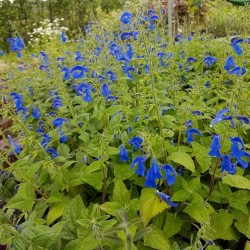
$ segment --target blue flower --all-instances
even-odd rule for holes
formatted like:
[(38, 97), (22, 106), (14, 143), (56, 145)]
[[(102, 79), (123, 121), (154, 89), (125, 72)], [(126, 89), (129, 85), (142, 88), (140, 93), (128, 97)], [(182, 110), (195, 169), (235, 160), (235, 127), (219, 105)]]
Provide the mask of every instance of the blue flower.
[(83, 66), (78, 65), (74, 66), (71, 70), (72, 77), (75, 79), (79, 79), (84, 77), (85, 73), (88, 72), (88, 68), (87, 68), (84, 66)]
[(242, 48), (239, 46), (240, 45), (238, 44), (243, 42), (243, 39), (233, 38), (231, 41), (230, 45), (232, 46), (237, 54), (237, 55), (241, 55), (242, 53)]
[(242, 122), (246, 124), (249, 124), (250, 123), (250, 119), (248, 117), (244, 116), (237, 116), (237, 119)]
[(123, 34), (122, 32), (120, 36), (121, 40), (126, 40), (132, 37), (133, 36), (133, 32), (123, 32)]
[(238, 76), (242, 76), (246, 74), (246, 69), (243, 67), (237, 66), (236, 65), (233, 69), (228, 71), (229, 74), (233, 74)]
[(42, 133), (43, 141), (42, 139), (41, 146), (44, 148), (46, 148), (51, 139), (52, 138), (45, 133)]
[(137, 136), (135, 137), (130, 140), (129, 139), (129, 144), (131, 144), (135, 149), (139, 149), (143, 141), (144, 140), (140, 137)]
[(208, 153), (210, 156), (214, 156), (218, 158), (221, 157), (220, 151), (221, 147), (220, 143), (221, 139), (220, 135), (214, 135), (213, 139), (210, 146), (210, 152)]
[(132, 14), (128, 12), (125, 12), (121, 15), (120, 20), (123, 24), (131, 24), (131, 18), (134, 16)]
[(187, 137), (186, 143), (188, 143), (188, 144), (194, 141), (194, 134), (199, 134), (197, 135), (202, 136), (202, 134), (199, 130), (195, 128), (191, 128), (191, 129), (185, 131), (188, 136)]
[(200, 115), (204, 116), (204, 113), (198, 110), (194, 110), (193, 112), (192, 110), (192, 114), (197, 116), (201, 116)]
[(225, 116), (223, 115), (229, 112), (229, 110), (227, 108), (225, 109), (221, 109), (223, 110), (218, 111), (215, 117), (210, 126), (212, 126), (221, 121), (226, 120), (231, 120), (234, 118), (231, 116)]
[(10, 43), (11, 51), (15, 52), (16, 50), (18, 53), (18, 57), (21, 57), (20, 51), (25, 47), (25, 45), (22, 38), (21, 37), (18, 37), (14, 38), (10, 38), (6, 41)]
[(193, 57), (189, 57), (188, 59), (187, 57), (187, 62), (192, 63), (197, 62), (197, 59)]
[(51, 158), (54, 159), (59, 156), (58, 152), (54, 149), (53, 148), (49, 148), (45, 151), (51, 154)]
[(69, 80), (70, 78), (70, 72), (69, 68), (65, 67), (64, 66), (61, 70), (61, 72), (65, 72), (64, 73), (63, 79), (65, 80)]
[(191, 120), (189, 120), (184, 123), (186, 127), (192, 127), (193, 121)]
[(160, 172), (161, 169), (160, 168), (156, 161), (156, 160), (154, 157), (152, 164), (152, 165), (148, 170), (146, 178), (146, 182), (145, 180), (144, 185), (146, 187), (151, 187), (155, 188), (157, 187), (156, 183), (156, 179), (162, 179), (162, 176)]
[(120, 156), (120, 161), (122, 162), (126, 162), (130, 160), (130, 158), (128, 156), (128, 152), (125, 147), (124, 145), (121, 145), (119, 154)]
[(224, 67), (224, 69), (228, 71), (233, 68), (234, 68), (235, 65), (234, 58), (235, 57), (231, 56), (227, 58), (226, 63)]
[(20, 145), (19, 145), (15, 142), (13, 141), (10, 135), (8, 135), (8, 139), (11, 145), (14, 149), (14, 152), (18, 155), (19, 155), (22, 149)]
[(38, 108), (34, 106), (33, 109), (32, 116), (36, 119), (42, 118), (41, 117), (41, 115), (38, 109), (36, 109)]
[(161, 192), (157, 190), (156, 189), (156, 194), (160, 197), (161, 201), (163, 200), (167, 202), (169, 206), (173, 207), (177, 207), (178, 205), (178, 204), (173, 202), (169, 199), (171, 199), (171, 197), (162, 192)]
[(166, 165), (162, 167), (164, 171), (166, 176), (166, 180), (169, 186), (171, 186), (176, 182), (176, 178), (177, 174), (175, 170), (172, 166), (167, 164), (168, 165)]
[(138, 175), (143, 176), (145, 176), (146, 169), (144, 165), (144, 163), (146, 160), (147, 159), (146, 156), (137, 156), (132, 162), (130, 166), (130, 170), (131, 169), (136, 165), (137, 165), (137, 168), (135, 173)]
[(22, 96), (18, 94), (15, 92), (11, 92), (10, 95), (12, 97), (12, 101), (15, 102), (15, 107), (17, 111), (18, 112), (23, 109), (23, 105)]
[(208, 56), (204, 58), (203, 62), (204, 62), (206, 67), (210, 67), (211, 66), (216, 62), (218, 61), (218, 59), (211, 56)]
[(67, 119), (65, 118), (57, 118), (55, 119), (54, 119), (53, 123), (52, 121), (53, 126), (58, 127), (59, 131), (60, 141), (60, 143), (63, 143), (67, 141), (67, 136), (63, 134), (62, 129), (62, 127), (63, 123), (67, 122)]
[(103, 97), (104, 96), (108, 96), (111, 95), (112, 91), (110, 90), (109, 89), (108, 85), (109, 84), (106, 83), (102, 84), (101, 88)]
[(228, 173), (232, 175), (236, 173), (236, 167), (237, 163), (236, 161), (233, 165), (231, 161), (230, 162), (230, 157), (227, 155), (226, 155), (222, 157), (221, 168), (222, 166), (221, 171), (222, 172), (227, 171)]
[(63, 33), (62, 31), (60, 38), (61, 36), (61, 41), (64, 43), (66, 43), (67, 39), (66, 34), (67, 33), (63, 31)]
[(5, 55), (4, 51), (0, 50), (0, 56), (1, 56)]

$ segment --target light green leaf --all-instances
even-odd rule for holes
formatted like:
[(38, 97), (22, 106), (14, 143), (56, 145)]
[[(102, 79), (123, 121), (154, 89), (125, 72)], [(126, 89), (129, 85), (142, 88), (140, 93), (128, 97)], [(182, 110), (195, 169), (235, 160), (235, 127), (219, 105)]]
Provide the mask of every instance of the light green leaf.
[(173, 154), (172, 152), (168, 158), (170, 160), (183, 166), (187, 169), (191, 171), (192, 172), (196, 171), (195, 170), (195, 166), (193, 161), (190, 155), (184, 152), (173, 152)]
[(211, 212), (209, 208), (207, 207), (203, 201), (198, 200), (194, 199), (190, 205), (189, 203), (183, 211), (188, 214), (198, 222), (204, 224), (209, 221), (209, 215)]
[(26, 183), (24, 183), (20, 184), (18, 190), (16, 194), (13, 198), (9, 200), (6, 206), (8, 208), (12, 208), (19, 209), (23, 211), (30, 211), (32, 208), (34, 203), (35, 195), (35, 191), (31, 184), (28, 182)]
[(82, 242), (81, 245), (80, 250), (92, 250), (97, 248), (100, 243), (100, 241), (96, 240), (92, 235), (88, 235), (90, 236), (85, 237)]
[(117, 210), (124, 209), (124, 207), (121, 203), (117, 202), (106, 202), (100, 206), (101, 209), (107, 213), (114, 216), (117, 216)]
[(69, 204), (67, 204), (65, 209), (63, 213), (62, 220), (66, 222), (65, 226), (62, 233), (62, 238), (69, 240), (72, 240), (77, 237), (77, 226), (78, 224), (76, 222), (77, 219), (80, 219), (82, 212), (85, 207), (81, 198), (80, 195), (78, 195), (72, 199)]
[(85, 174), (85, 173), (84, 171), (81, 177), (81, 180), (93, 187), (97, 190), (101, 190), (102, 186), (103, 174), (101, 171), (95, 171), (97, 172), (93, 172)]
[(160, 201), (159, 197), (156, 194), (156, 193), (155, 189), (147, 188), (143, 188), (145, 189), (142, 189), (140, 200), (140, 214), (145, 226), (150, 222), (150, 220), (158, 214), (162, 212), (166, 209), (170, 207), (169, 206), (165, 201)]
[(113, 191), (113, 199), (115, 202), (119, 202), (121, 204), (129, 204), (130, 200), (130, 194), (122, 180), (118, 179), (116, 179)]
[(57, 153), (58, 151), (59, 155), (66, 157), (67, 157), (70, 152), (70, 150), (69, 146), (63, 143), (61, 143), (57, 148)]
[(118, 155), (120, 150), (119, 149), (119, 148), (112, 147), (108, 147), (106, 151), (107, 155), (111, 156), (112, 155)]
[(156, 227), (152, 224), (151, 223), (150, 228), (152, 228), (152, 230), (144, 236), (144, 246), (148, 246), (154, 249), (165, 250), (169, 250), (171, 246), (164, 232)]
[(114, 105), (108, 108), (107, 109), (107, 114), (109, 115), (113, 115), (122, 110), (123, 106), (121, 105)]
[(171, 201), (184, 201), (188, 199), (189, 197), (189, 193), (187, 191), (183, 190), (178, 190), (178, 191), (174, 193), (171, 199)]
[(134, 174), (134, 170), (132, 169), (131, 171), (129, 165), (125, 163), (123, 164), (117, 164), (117, 162), (114, 166), (114, 173), (115, 177), (119, 178), (123, 180), (125, 180), (132, 176)]
[(229, 186), (243, 189), (247, 189), (250, 190), (250, 180), (245, 177), (237, 175), (231, 175), (229, 174), (224, 177), (223, 176), (222, 183), (229, 185)]
[(164, 232), (166, 237), (169, 238), (173, 236), (180, 231), (183, 224), (183, 221), (178, 217), (175, 214), (171, 213), (167, 213), (167, 217), (166, 222), (163, 229)]
[(52, 204), (49, 210), (47, 217), (47, 224), (49, 225), (57, 219), (63, 215), (64, 210), (66, 206), (69, 202), (70, 201), (69, 197), (63, 197), (62, 201), (54, 203), (55, 204)]
[(205, 147), (200, 144), (196, 142), (192, 142), (191, 144), (194, 151), (193, 150), (194, 156), (195, 156), (198, 163), (201, 169), (202, 174), (203, 173), (208, 170), (211, 162), (211, 158), (208, 154), (209, 150), (205, 148)]

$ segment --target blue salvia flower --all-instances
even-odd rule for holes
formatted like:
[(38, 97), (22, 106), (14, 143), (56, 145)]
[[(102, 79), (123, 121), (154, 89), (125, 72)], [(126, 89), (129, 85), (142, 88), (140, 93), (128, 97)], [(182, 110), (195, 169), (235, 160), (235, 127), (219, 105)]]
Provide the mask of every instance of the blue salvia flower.
[(187, 62), (189, 63), (193, 63), (197, 62), (197, 59), (193, 57), (189, 57), (188, 59), (187, 57)]
[(131, 18), (134, 16), (132, 14), (128, 12), (124, 12), (124, 14), (123, 12), (120, 18), (120, 21), (124, 24), (131, 24)]
[(59, 156), (58, 152), (54, 149), (53, 148), (49, 148), (45, 151), (51, 154), (51, 158), (54, 159)]
[(0, 56), (1, 56), (5, 55), (4, 51), (0, 50)]
[(62, 127), (63, 123), (67, 122), (67, 119), (65, 118), (58, 118), (54, 119), (53, 123), (52, 121), (53, 126), (58, 127), (59, 131), (60, 141), (60, 143), (63, 143), (67, 141), (67, 136), (62, 133)]
[(162, 179), (162, 176), (160, 172), (160, 168), (156, 161), (156, 160), (154, 157), (152, 164), (152, 165), (148, 170), (146, 178), (146, 182), (145, 180), (144, 185), (146, 187), (150, 187), (155, 188), (157, 187), (156, 183), (156, 179)]
[[(238, 137), (233, 137), (235, 138), (230, 138), (231, 142), (232, 142), (231, 151), (232, 151), (231, 156), (237, 159), (237, 162), (241, 165), (243, 169), (246, 169), (248, 166), (248, 162), (245, 161), (241, 158), (246, 155), (244, 151), (242, 151), (246, 149), (246, 148), (242, 139)], [(239, 148), (239, 144), (241, 145), (241, 149)]]
[(17, 111), (18, 112), (23, 109), (23, 105), (22, 96), (16, 93), (17, 92), (14, 92), (10, 93), (11, 98), (12, 96), (12, 101), (15, 102), (15, 107)]
[(192, 127), (193, 121), (191, 120), (189, 120), (184, 123), (186, 127), (189, 127), (187, 128)]
[(250, 119), (248, 117), (244, 116), (237, 116), (237, 119), (242, 122), (246, 124), (250, 124)]
[(37, 107), (34, 106), (33, 108), (32, 117), (36, 119), (42, 118), (41, 117), (41, 115)]
[(194, 110), (193, 112), (192, 110), (192, 114), (196, 116), (204, 116), (204, 113), (198, 110)]
[(122, 40), (126, 40), (130, 39), (133, 35), (133, 32), (123, 32), (122, 34), (121, 32), (120, 39)]
[(14, 38), (10, 38), (6, 41), (10, 43), (11, 51), (15, 52), (16, 50), (18, 53), (18, 57), (21, 57), (21, 51), (25, 46), (25, 45), (22, 38), (21, 37), (18, 37)]
[(67, 39), (66, 34), (66, 32), (62, 31), (64, 32), (62, 32), (60, 37), (62, 42), (65, 43), (66, 43)]
[(8, 139), (11, 145), (14, 149), (14, 152), (18, 155), (19, 155), (22, 149), (20, 145), (19, 145), (15, 142), (13, 140), (11, 136), (9, 135), (8, 134)]
[(227, 108), (225, 109), (221, 109), (223, 110), (218, 111), (215, 117), (211, 123), (210, 127), (211, 126), (212, 126), (221, 121), (226, 120), (231, 120), (234, 118), (231, 116), (225, 116), (223, 115), (229, 112), (229, 110)]
[(63, 67), (61, 70), (61, 72), (65, 73), (64, 74), (63, 79), (65, 80), (69, 80), (70, 78), (70, 69), (66, 67)]
[(239, 43), (242, 43), (243, 41), (243, 39), (233, 38), (231, 41), (230, 45), (232, 46), (237, 54), (237, 55), (241, 55), (243, 53), (242, 49), (239, 45)]
[(106, 83), (102, 84), (101, 88), (103, 97), (104, 96), (108, 96), (111, 95), (112, 91), (110, 90), (109, 89), (108, 85), (109, 84)]
[(114, 72), (110, 70), (106, 72), (105, 76), (108, 77), (109, 75), (109, 79), (112, 81), (118, 80), (117, 79), (117, 78)]
[(71, 69), (71, 74), (74, 79), (78, 79), (83, 78), (86, 72), (88, 72), (88, 68), (84, 67), (86, 66), (77, 65), (75, 66)]
[(42, 132), (42, 135), (43, 139), (41, 143), (41, 146), (44, 148), (46, 148), (48, 144), (51, 140), (51, 137), (47, 135), (47, 134)]
[(172, 207), (177, 207), (178, 205), (178, 204), (173, 202), (169, 199), (171, 199), (171, 197), (162, 192), (161, 192), (157, 190), (156, 189), (156, 194), (160, 197), (161, 201), (163, 200), (168, 203), (169, 206)]
[(222, 157), (221, 168), (222, 166), (221, 171), (223, 173), (225, 171), (232, 175), (236, 173), (236, 168), (237, 162), (233, 163), (231, 161), (229, 156), (227, 155), (223, 156)]
[(234, 68), (235, 65), (234, 58), (235, 57), (231, 56), (227, 58), (226, 63), (224, 67), (224, 69), (228, 71), (233, 68)]
[(246, 74), (246, 69), (244, 67), (236, 66), (231, 70), (228, 71), (227, 70), (228, 74), (233, 74), (238, 76), (242, 76)]
[(132, 162), (130, 166), (130, 170), (131, 169), (135, 166), (137, 165), (137, 168), (135, 172), (136, 174), (141, 176), (145, 176), (146, 169), (144, 163), (146, 161), (147, 157), (145, 156), (137, 156)]
[(202, 136), (202, 134), (199, 130), (195, 128), (190, 128), (192, 129), (189, 129), (185, 131), (187, 135), (187, 138), (186, 143), (188, 143), (188, 144), (194, 141), (194, 134), (196, 134), (200, 136)]
[(214, 57), (210, 56), (208, 56), (204, 58), (203, 62), (204, 62), (206, 67), (210, 67), (211, 66), (216, 62), (218, 61), (218, 59)]
[(121, 145), (119, 154), (120, 156), (120, 162), (127, 162), (131, 159), (128, 157), (128, 152), (125, 147), (124, 145)]
[(210, 152), (208, 153), (210, 156), (214, 156), (218, 158), (222, 157), (221, 156), (220, 151), (221, 147), (220, 143), (221, 139), (220, 135), (214, 135), (213, 139), (210, 146)]
[(164, 171), (166, 176), (166, 180), (169, 186), (171, 186), (176, 182), (176, 178), (177, 174), (175, 170), (171, 165), (168, 164), (162, 167)]
[(137, 136), (135, 137), (130, 140), (129, 139), (129, 144), (131, 144), (135, 149), (139, 149), (143, 141), (144, 140), (140, 137)]

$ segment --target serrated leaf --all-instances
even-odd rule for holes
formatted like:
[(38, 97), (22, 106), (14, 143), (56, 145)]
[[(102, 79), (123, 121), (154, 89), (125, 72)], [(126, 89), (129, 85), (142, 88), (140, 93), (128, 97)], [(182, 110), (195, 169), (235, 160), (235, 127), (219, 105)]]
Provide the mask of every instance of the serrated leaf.
[(166, 237), (169, 238), (173, 236), (180, 231), (183, 224), (183, 221), (178, 217), (175, 214), (171, 213), (167, 213), (167, 217), (166, 222), (163, 229), (164, 232)]
[(206, 207), (204, 202), (199, 200), (193, 200), (190, 204), (189, 203), (183, 211), (184, 212), (188, 214), (198, 222), (204, 224), (208, 222), (209, 220), (209, 215), (211, 211), (210, 211), (208, 207)]
[(242, 189), (246, 189), (250, 190), (250, 180), (245, 177), (237, 175), (231, 175), (229, 174), (224, 177), (223, 176), (222, 183), (225, 184), (226, 184), (232, 187), (234, 187)]
[(63, 143), (59, 144), (57, 148), (57, 153), (58, 151), (59, 155), (66, 157), (67, 157), (70, 152), (70, 150), (69, 146)]
[(142, 189), (140, 200), (140, 214), (142, 219), (145, 226), (150, 222), (150, 220), (158, 214), (162, 212), (166, 209), (170, 207), (169, 206), (165, 201), (160, 201), (159, 197), (156, 194), (156, 193), (155, 189), (147, 188), (143, 188), (145, 189)]
[(167, 238), (166, 237), (164, 232), (156, 227), (152, 224), (150, 226), (151, 230), (152, 229), (149, 233), (144, 236), (144, 246), (148, 246), (154, 249), (165, 250), (169, 250), (171, 246)]
[(69, 203), (70, 199), (68, 197), (64, 197), (62, 200), (62, 201), (54, 203), (55, 204), (52, 204), (49, 210), (47, 217), (47, 224), (49, 225), (57, 219), (62, 216), (65, 208), (68, 203)]
[(184, 201), (188, 199), (189, 195), (189, 193), (187, 191), (183, 190), (178, 190), (178, 191), (174, 193), (171, 199), (171, 201)]
[(187, 169), (191, 171), (192, 172), (196, 171), (195, 170), (195, 166), (193, 161), (190, 155), (184, 152), (173, 152), (173, 154), (172, 152), (168, 158), (170, 160), (183, 166)]
[(28, 182), (26, 183), (24, 183), (20, 184), (18, 190), (16, 194), (13, 198), (9, 200), (6, 206), (8, 208), (12, 208), (19, 209), (23, 211), (30, 211), (32, 208), (34, 203), (35, 195), (35, 191), (31, 184)]
[(86, 173), (88, 174), (83, 173), (82, 177), (81, 175), (81, 180), (86, 183), (93, 187), (97, 190), (101, 190), (102, 186), (103, 174), (101, 171), (95, 171), (97, 172)]
[(130, 200), (130, 194), (122, 180), (118, 179), (116, 179), (113, 191), (113, 199), (115, 202), (119, 202), (121, 204), (129, 204)]
[(123, 209), (124, 207), (121, 203), (117, 202), (106, 202), (99, 207), (108, 214), (112, 215), (113, 216), (117, 216), (117, 210)]
[(107, 114), (109, 115), (113, 115), (117, 113), (122, 110), (123, 106), (121, 105), (115, 105), (113, 106), (112, 106), (108, 108), (107, 109)]
[(77, 225), (76, 221), (78, 218), (79, 220), (82, 213), (82, 212), (85, 208), (85, 207), (81, 198), (80, 195), (78, 195), (72, 199), (69, 204), (67, 204), (62, 217), (62, 221), (65, 221), (66, 223), (62, 233), (62, 238), (69, 240), (74, 240), (72, 239), (77, 238)]
[(191, 144), (194, 151), (193, 150), (194, 156), (195, 156), (198, 163), (201, 169), (201, 173), (203, 173), (208, 170), (211, 162), (211, 158), (208, 154), (209, 150), (205, 148), (205, 147), (200, 144), (196, 142), (192, 142)]
[(85, 237), (81, 243), (81, 245), (80, 250), (87, 250), (85, 249), (91, 250), (96, 249), (100, 243), (100, 241), (96, 240), (92, 235), (88, 235), (90, 236)]

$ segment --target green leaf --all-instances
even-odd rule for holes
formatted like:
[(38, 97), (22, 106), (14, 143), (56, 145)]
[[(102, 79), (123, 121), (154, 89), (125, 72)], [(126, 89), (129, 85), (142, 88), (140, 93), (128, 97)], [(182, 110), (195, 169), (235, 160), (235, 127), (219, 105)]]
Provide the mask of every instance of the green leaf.
[(250, 190), (250, 180), (242, 176), (236, 175), (231, 175), (229, 174), (224, 177), (223, 176), (222, 183), (225, 184), (226, 184), (232, 187), (234, 187), (242, 189), (246, 189)]
[(156, 227), (152, 224), (151, 223), (150, 228), (152, 228), (152, 231), (151, 231), (147, 234), (144, 236), (144, 246), (148, 246), (154, 249), (165, 250), (169, 250), (171, 246), (164, 232)]
[(71, 240), (77, 237), (77, 225), (76, 220), (79, 219), (85, 207), (81, 198), (80, 195), (78, 195), (72, 199), (69, 204), (67, 204), (65, 209), (63, 213), (62, 220), (66, 222), (65, 226), (62, 233), (62, 238), (69, 240)]
[(101, 209), (107, 213), (113, 216), (117, 216), (117, 211), (121, 209), (124, 209), (124, 207), (121, 203), (117, 202), (106, 202), (100, 206)]
[(178, 190), (178, 191), (174, 193), (171, 199), (171, 201), (184, 201), (188, 199), (189, 197), (189, 193), (187, 191), (183, 190)]
[(50, 248), (54, 249), (56, 248), (52, 246), (54, 246), (57, 244), (60, 239), (60, 235), (65, 222), (59, 222), (52, 227), (53, 228), (48, 228), (48, 230), (39, 234), (32, 238), (32, 243), (36, 246), (40, 246), (44, 248)]
[(73, 250), (80, 249), (81, 245), (81, 240), (79, 239), (74, 239), (76, 240), (72, 240), (65, 246), (64, 250)]
[(101, 242), (95, 239), (94, 236), (90, 235), (86, 237), (85, 237), (81, 243), (81, 246), (79, 250), (90, 250), (97, 249), (97, 248)]
[(69, 146), (63, 143), (59, 144), (59, 146), (57, 147), (57, 151), (61, 157), (62, 156), (67, 157), (70, 152), (70, 150)]
[(194, 156), (195, 156), (198, 163), (201, 169), (202, 174), (203, 173), (208, 170), (211, 163), (211, 158), (208, 154), (209, 150), (205, 148), (205, 147), (200, 144), (196, 142), (192, 142), (191, 144), (194, 151), (193, 150)]
[(242, 211), (234, 209), (232, 212), (232, 214), (235, 220), (236, 220), (234, 224), (238, 231), (245, 235), (248, 238), (250, 238), (250, 214), (249, 209), (247, 214), (242, 212)]
[(237, 240), (237, 234), (236, 232), (231, 226), (233, 222), (233, 216), (228, 212), (220, 208), (219, 213), (215, 212), (211, 214), (210, 225), (208, 229), (207, 227), (207, 232), (206, 232), (209, 238), (213, 240), (219, 239), (228, 240)]
[(166, 209), (170, 207), (169, 206), (165, 201), (160, 201), (159, 197), (156, 194), (156, 193), (155, 189), (147, 188), (143, 188), (145, 189), (142, 189), (140, 200), (140, 214), (142, 219), (145, 226), (150, 222), (150, 220), (158, 214), (162, 212)]
[(195, 166), (193, 161), (189, 154), (188, 154), (184, 152), (174, 152), (167, 158), (170, 160), (183, 166), (187, 169), (191, 171), (192, 172), (196, 171), (195, 170)]
[(103, 174), (101, 171), (95, 171), (97, 172), (93, 172), (85, 174), (85, 173), (84, 171), (81, 177), (81, 180), (93, 187), (97, 190), (101, 190), (102, 186)]
[(183, 224), (183, 221), (178, 217), (175, 214), (171, 213), (168, 212), (166, 222), (163, 229), (164, 232), (166, 237), (169, 238), (173, 236), (180, 231)]
[(107, 114), (109, 115), (113, 115), (122, 110), (123, 106), (121, 105), (114, 105), (108, 108), (107, 109)]
[(130, 200), (130, 194), (122, 180), (118, 179), (116, 179), (113, 191), (113, 199), (115, 202), (119, 202), (121, 204), (129, 204)]
[(115, 163), (114, 166), (114, 173), (115, 177), (119, 178), (123, 180), (129, 179), (134, 173), (134, 169), (130, 170), (130, 168), (128, 164), (119, 164)]
[(107, 155), (111, 156), (112, 155), (118, 155), (120, 150), (119, 149), (119, 148), (112, 147), (108, 147), (106, 151)]
[(55, 221), (57, 219), (62, 216), (66, 206), (69, 202), (70, 201), (69, 197), (63, 197), (62, 201), (52, 204), (49, 210), (47, 217), (47, 224), (49, 225)]
[(34, 203), (35, 195), (35, 191), (31, 184), (28, 182), (26, 183), (24, 183), (20, 184), (18, 190), (16, 194), (13, 198), (9, 200), (6, 206), (8, 208), (12, 208), (19, 209), (23, 211), (30, 211), (32, 208)]
[(188, 214), (198, 222), (204, 224), (208, 222), (209, 220), (209, 215), (211, 212), (211, 211), (207, 206), (206, 208), (205, 202), (196, 199), (192, 201), (190, 205), (189, 203), (183, 211)]

